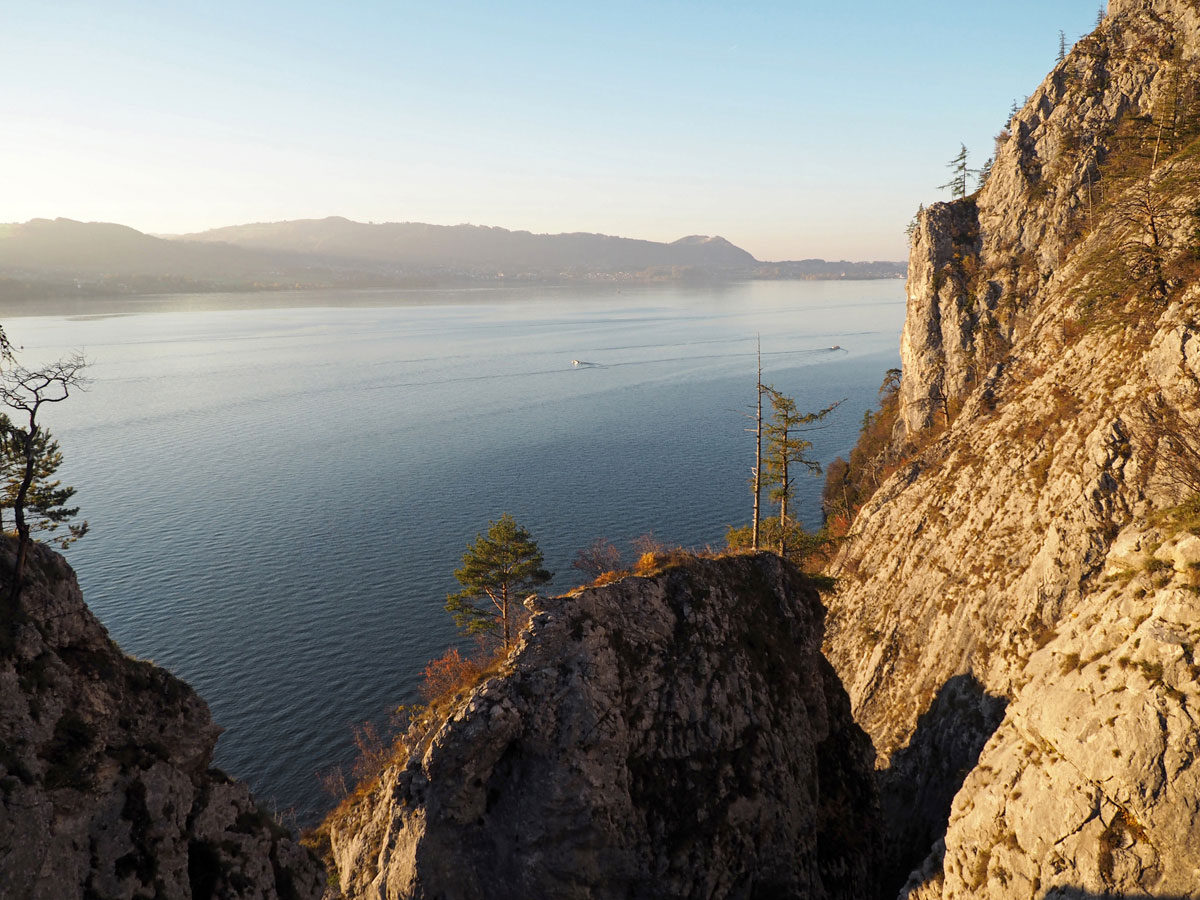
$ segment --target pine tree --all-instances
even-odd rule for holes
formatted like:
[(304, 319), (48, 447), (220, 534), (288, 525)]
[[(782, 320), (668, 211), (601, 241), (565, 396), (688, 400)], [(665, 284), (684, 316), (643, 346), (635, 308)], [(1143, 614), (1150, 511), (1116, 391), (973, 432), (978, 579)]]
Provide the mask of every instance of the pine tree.
[(994, 157), (989, 157), (980, 169), (976, 170), (976, 174), (978, 179), (978, 188), (982, 189), (990, 176), (994, 163)]
[(840, 405), (841, 401), (817, 412), (800, 415), (793, 399), (769, 388), (773, 415), (771, 422), (766, 426), (767, 450), (765, 481), (772, 486), (771, 498), (780, 503), (779, 530), (779, 553), (785, 555), (788, 530), (788, 505), (794, 494), (794, 472), (797, 467), (802, 467), (811, 474), (820, 474), (820, 463), (807, 457), (807, 453), (812, 447), (812, 443), (801, 436)]
[(582, 572), (590, 578), (594, 579), (606, 573), (619, 571), (622, 567), (623, 561), (621, 552), (612, 542), (605, 538), (599, 536), (586, 548), (578, 550), (571, 567)]
[(506, 651), (511, 647), (519, 605), (531, 589), (549, 582), (553, 575), (544, 569), (544, 559), (539, 547), (527, 530), (517, 524), (511, 515), (505, 513), (498, 521), (490, 522), (487, 535), (477, 535), (476, 541), (468, 547), (462, 559), (463, 566), (454, 573), (464, 590), (447, 596), (446, 608), (453, 616), (457, 625), (469, 634), (488, 634), (499, 637)]
[(948, 182), (940, 186), (939, 189), (949, 189), (953, 198), (958, 199), (966, 196), (969, 170), (968, 165), (968, 151), (964, 144), (960, 144), (960, 151), (946, 166), (952, 170), (952, 177)]
[(1059, 47), (1056, 62), (1061, 63), (1065, 60), (1067, 52), (1067, 44), (1064, 30), (1059, 30)]
[(924, 211), (923, 203), (921, 203), (916, 214), (906, 227), (905, 232), (906, 236), (911, 244), (913, 237), (919, 226), (921, 217)]
[[(11, 501), (18, 540), (8, 601), (15, 605), (20, 597), (32, 531), (37, 526), (52, 530), (75, 515), (78, 510), (62, 506), (75, 492), (57, 482), (45, 482), (62, 461), (57, 445), (41, 425), (39, 415), (44, 405), (64, 402), (74, 390), (84, 388), (88, 381), (82, 372), (87, 363), (81, 355), (75, 355), (37, 369), (30, 369), (14, 364), (0, 372), (0, 403), (17, 413), (27, 424), (18, 427), (9, 420), (5, 433), (6, 453), (15, 454), (16, 462), (5, 481), (16, 486)], [(68, 528), (70, 537), (58, 539), (68, 543), (86, 533), (86, 523)], [(10, 353), (4, 361), (14, 363)]]
[(31, 440), (33, 463), (32, 478), (24, 500), (24, 514), (28, 519), (31, 532), (55, 532), (65, 524), (68, 531), (50, 540), (61, 549), (83, 536), (88, 530), (88, 523), (70, 524), (69, 520), (78, 515), (79, 508), (66, 506), (76, 492), (75, 487), (63, 486), (59, 480), (50, 480), (62, 463), (62, 454), (57, 441), (43, 427), (30, 439), (25, 431), (14, 426), (8, 417), (0, 413), (0, 531), (4, 530), (4, 509), (15, 509), (26, 464), (26, 442)]

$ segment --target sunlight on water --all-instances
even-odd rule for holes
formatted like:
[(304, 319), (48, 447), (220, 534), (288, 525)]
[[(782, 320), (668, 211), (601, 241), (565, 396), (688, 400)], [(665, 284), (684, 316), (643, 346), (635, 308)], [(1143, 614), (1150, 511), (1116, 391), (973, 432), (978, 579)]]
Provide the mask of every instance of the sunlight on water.
[[(720, 287), (580, 288), (178, 297), (81, 302), (57, 315), (3, 319), (30, 362), (82, 348), (91, 361), (92, 389), (46, 416), (66, 455), (63, 479), (74, 486), (93, 532), (68, 552), (90, 605), (127, 652), (156, 660), (186, 679), (208, 700), (225, 731), (216, 763), (252, 784), (261, 799), (308, 820), (326, 803), (313, 772), (351, 759), (350, 725), (411, 701), (421, 668), (456, 637), (443, 603), (464, 548), (489, 521), (509, 511), (537, 537), (560, 588), (571, 586), (573, 553), (599, 535), (624, 545), (642, 533), (689, 546), (720, 545), (727, 525), (748, 521), (753, 439), (741, 414), (754, 404), (755, 334), (762, 335), (764, 379), (810, 410), (847, 397), (829, 429), (813, 434), (817, 457), (826, 462), (849, 449), (886, 369), (896, 365), (904, 308), (902, 282), (759, 282)], [(820, 481), (810, 479), (800, 499), (806, 520), (817, 523)]]

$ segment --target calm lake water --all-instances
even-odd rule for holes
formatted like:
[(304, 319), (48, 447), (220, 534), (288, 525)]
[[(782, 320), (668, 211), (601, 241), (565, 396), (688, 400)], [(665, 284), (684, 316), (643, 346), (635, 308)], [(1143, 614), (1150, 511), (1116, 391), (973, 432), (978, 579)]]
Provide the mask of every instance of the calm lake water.
[[(848, 451), (886, 369), (896, 365), (905, 301), (902, 281), (870, 282), (756, 282), (717, 287), (512, 288), (437, 292), (310, 292), (281, 295), (210, 295), (89, 301), (0, 311), (1, 320), (30, 363), (81, 349), (90, 360), (91, 390), (50, 410), (44, 419), (64, 448), (63, 480), (74, 485), (92, 532), (68, 552), (89, 604), (127, 653), (153, 659), (193, 684), (225, 730), (216, 763), (252, 785), (261, 801), (309, 822), (329, 803), (313, 773), (352, 759), (351, 726), (413, 700), (421, 669), (456, 639), (443, 605), (464, 548), (493, 519), (509, 511), (537, 537), (560, 589), (574, 585), (573, 554), (601, 535), (624, 547), (639, 534), (686, 546), (721, 545), (726, 526), (748, 522), (754, 443), (743, 416), (754, 404), (755, 334), (761, 334), (765, 379), (809, 411), (847, 397), (828, 429), (813, 434), (815, 456), (824, 462)], [(810, 524), (819, 521), (820, 479), (803, 481), (799, 507)]]

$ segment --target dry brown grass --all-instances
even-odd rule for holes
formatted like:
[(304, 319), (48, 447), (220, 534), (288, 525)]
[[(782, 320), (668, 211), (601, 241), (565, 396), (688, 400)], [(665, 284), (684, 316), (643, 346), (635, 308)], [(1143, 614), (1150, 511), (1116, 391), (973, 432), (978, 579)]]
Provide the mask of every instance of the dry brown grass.
[(398, 707), (392, 721), (393, 731), (382, 735), (374, 723), (366, 722), (353, 728), (357, 754), (348, 778), (344, 768), (338, 767), (318, 775), (323, 787), (337, 799), (337, 804), (319, 827), (308, 833), (306, 839), (315, 852), (321, 853), (319, 846), (327, 845), (329, 827), (347, 818), (355, 807), (379, 784), (381, 775), (388, 768), (401, 765), (421, 751), (438, 727), (473, 689), (501, 669), (509, 655), (502, 646), (479, 642), (475, 653), (465, 654), (457, 648), (450, 648), (440, 657), (427, 663), (418, 692), (424, 703)]
[(630, 570), (623, 569), (604, 572), (599, 575), (591, 582), (586, 586), (593, 587), (599, 587), (614, 583), (628, 577), (633, 573)]

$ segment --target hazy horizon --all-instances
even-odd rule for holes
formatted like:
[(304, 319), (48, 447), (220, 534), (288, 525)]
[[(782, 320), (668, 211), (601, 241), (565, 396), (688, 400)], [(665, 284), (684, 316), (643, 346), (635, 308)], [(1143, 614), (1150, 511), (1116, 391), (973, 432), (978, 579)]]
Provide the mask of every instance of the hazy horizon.
[(484, 225), (547, 234), (588, 232), (667, 242), (692, 234), (720, 235), (760, 259), (900, 260), (906, 257), (904, 227), (918, 205), (944, 198), (945, 163), (964, 141), (980, 165), (1014, 101), (1033, 91), (1054, 61), (1060, 28), (1071, 42), (1092, 28), (1098, 8), (1089, 0), (1022, 1), (993, 8), (871, 2), (854, 8), (765, 3), (748, 7), (609, 4), (602, 8), (351, 3), (334, 13), (315, 4), (180, 4), (150, 9), (129, 2), (23, 7), (0, 37), (0, 71), (21, 88), (0, 98), (7, 140), (0, 145), (0, 165), (20, 175), (8, 190), (1, 219), (62, 218), (123, 224), (149, 234), (182, 234), (237, 224), (342, 216), (357, 221)]
[[(192, 236), (225, 229), (246, 226), (280, 224), (303, 221), (318, 222), (329, 219), (344, 219), (355, 224), (380, 225), (429, 225), (440, 228), (452, 228), (465, 227), (503, 230), (516, 233), (527, 232), (537, 236), (595, 235), (637, 241), (652, 241), (658, 243), (671, 244), (693, 237), (708, 237), (729, 240), (722, 235), (681, 234), (675, 238), (663, 240), (632, 234), (613, 234), (584, 230), (569, 232), (530, 232), (526, 229), (510, 228), (500, 223), (466, 222), (442, 223), (392, 220), (365, 222), (336, 214), (309, 218), (292, 220), (231, 222), (198, 231), (180, 232), (150, 232), (134, 229), (149, 236), (170, 239), (187, 239)], [(49, 221), (60, 219), (88, 224), (132, 227), (128, 223), (95, 220), (89, 221), (80, 220), (65, 216), (36, 216), (22, 222), (0, 222), (0, 225), (24, 225), (36, 220)], [(839, 258), (825, 260), (829, 262), (905, 262), (901, 257), (892, 260)], [(820, 259), (817, 257), (806, 257), (793, 260), (768, 260), (756, 257), (759, 262), (781, 262)], [(736, 246), (736, 242), (728, 241)]]

